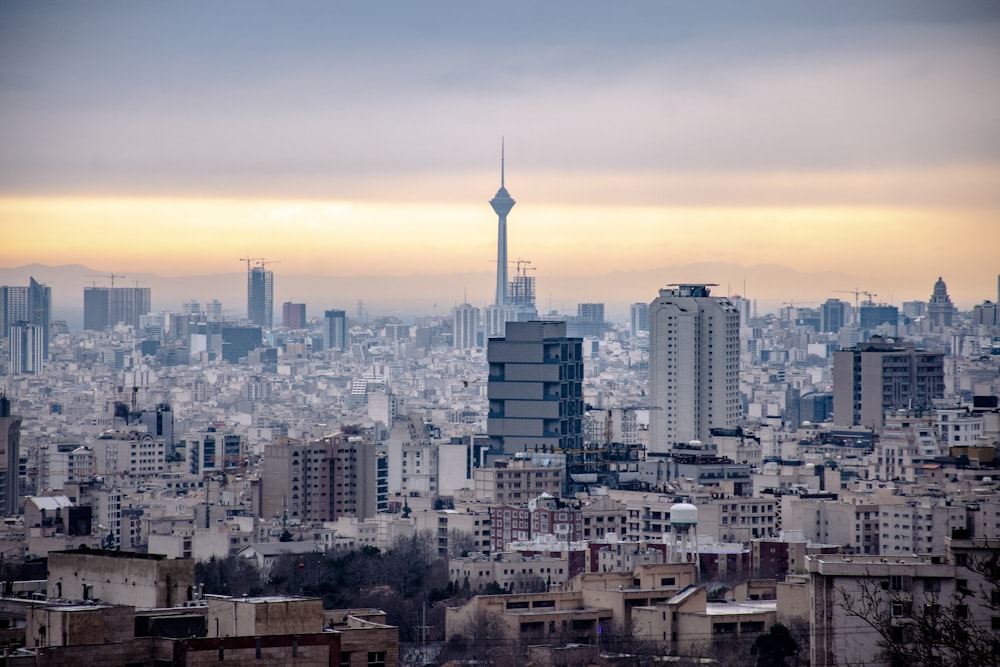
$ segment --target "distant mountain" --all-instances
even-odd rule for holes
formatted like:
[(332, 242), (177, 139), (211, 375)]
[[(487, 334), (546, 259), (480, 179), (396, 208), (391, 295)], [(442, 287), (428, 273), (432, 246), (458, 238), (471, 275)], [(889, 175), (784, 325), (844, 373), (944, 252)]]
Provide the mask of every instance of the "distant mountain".
[[(705, 262), (662, 267), (658, 269), (565, 275), (536, 274), (538, 310), (543, 314), (552, 310), (574, 314), (578, 303), (603, 302), (609, 319), (625, 320), (630, 303), (651, 301), (661, 287), (678, 282), (718, 282), (714, 293), (722, 295), (746, 293), (751, 298), (757, 298), (760, 311), (774, 310), (781, 302), (791, 301), (804, 306), (815, 305), (830, 297), (851, 298), (834, 290), (849, 289), (860, 282), (858, 277), (844, 272), (801, 272), (782, 265), (763, 264), (743, 266), (727, 262)], [(429, 275), (317, 276), (275, 273), (275, 320), (280, 322), (283, 301), (306, 302), (309, 317), (317, 316), (325, 309), (339, 308), (354, 313), (360, 300), (371, 315), (395, 314), (409, 321), (414, 315), (444, 313), (467, 298), (474, 305), (487, 305), (493, 298), (494, 275), (488, 272)], [(172, 277), (148, 273), (131, 273), (115, 279), (115, 285), (151, 287), (154, 310), (179, 310), (185, 301), (220, 299), (227, 314), (239, 318), (246, 313), (246, 273), (234, 272)], [(72, 328), (82, 321), (82, 297), (84, 285), (110, 285), (109, 272), (79, 264), (56, 266), (33, 264), (11, 268), (0, 268), (0, 285), (23, 285), (32, 277), (53, 287), (53, 318), (67, 320)]]

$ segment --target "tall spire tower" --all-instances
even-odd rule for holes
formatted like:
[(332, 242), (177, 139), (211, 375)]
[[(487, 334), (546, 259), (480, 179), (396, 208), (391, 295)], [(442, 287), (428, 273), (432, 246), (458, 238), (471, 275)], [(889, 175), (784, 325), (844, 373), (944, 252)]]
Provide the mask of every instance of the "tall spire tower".
[(497, 273), (496, 296), (495, 305), (505, 305), (508, 279), (507, 274), (507, 216), (509, 212), (516, 203), (505, 188), (504, 141), (502, 137), (501, 156), (501, 185), (496, 194), (489, 202), (493, 209), (498, 215)]

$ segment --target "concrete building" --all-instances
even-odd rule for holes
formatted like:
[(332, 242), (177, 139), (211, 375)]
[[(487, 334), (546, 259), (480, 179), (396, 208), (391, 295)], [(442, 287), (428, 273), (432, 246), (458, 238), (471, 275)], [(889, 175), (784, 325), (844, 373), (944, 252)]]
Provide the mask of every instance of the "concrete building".
[(846, 325), (848, 304), (838, 299), (831, 298), (824, 302), (820, 307), (821, 315), (821, 331), (825, 332), (836, 333)]
[(306, 304), (302, 303), (284, 302), (282, 306), (282, 324), (287, 329), (304, 329), (307, 323), (306, 312)]
[(343, 351), (347, 349), (346, 313), (344, 310), (326, 310), (324, 313), (323, 330), (323, 343), (325, 349)]
[[(884, 649), (887, 640), (905, 645), (922, 639), (914, 635), (917, 618), (923, 618), (923, 625), (934, 622), (930, 615), (946, 605), (952, 607), (947, 614), (941, 611), (941, 617), (949, 619), (947, 627), (954, 628), (954, 623), (984, 630), (986, 634), (976, 631), (969, 633), (967, 642), (958, 642), (958, 648), (967, 648), (971, 642), (995, 652), (996, 613), (991, 591), (997, 582), (985, 580), (974, 564), (994, 554), (1000, 546), (996, 541), (947, 538), (945, 555), (874, 557), (835, 555), (807, 556), (806, 567), (809, 574), (811, 643), (810, 664), (819, 667), (859, 664), (882, 667), (898, 664)], [(941, 642), (937, 651), (940, 664), (961, 664), (953, 642)]]
[(378, 495), (378, 463), (375, 446), (360, 437), (349, 437), (336, 433), (317, 440), (306, 442), (284, 437), (276, 438), (275, 442), (265, 447), (260, 516), (265, 518), (282, 517), (297, 521), (333, 521), (342, 516), (354, 516), (361, 519), (375, 515)]
[(649, 304), (642, 302), (630, 304), (630, 313), (629, 328), (631, 337), (637, 337), (640, 332), (649, 332)]
[(463, 350), (479, 346), (480, 316), (480, 310), (466, 302), (453, 308), (453, 345), (455, 349)]
[(840, 426), (860, 425), (880, 430), (886, 410), (930, 408), (933, 400), (943, 397), (945, 388), (944, 375), (944, 354), (917, 349), (912, 343), (893, 344), (880, 337), (873, 337), (868, 343), (834, 353), (833, 385), (834, 424)]
[(49, 598), (76, 600), (99, 600), (104, 603), (150, 609), (176, 606), (193, 599), (195, 590), (194, 563), (193, 559), (168, 559), (163, 555), (105, 550), (70, 550), (48, 552), (48, 565), (47, 594)]
[(490, 338), (487, 353), (489, 364), (488, 389), (489, 407), (487, 427), (491, 452), (508, 456), (524, 451), (568, 452), (582, 449), (583, 385), (582, 339), (566, 337), (566, 322), (531, 321), (507, 323), (505, 338)]
[(938, 329), (951, 327), (955, 311), (954, 306), (947, 291), (947, 286), (940, 276), (934, 285), (932, 294), (927, 305), (927, 317), (932, 329)]
[(265, 269), (265, 260), (257, 260), (257, 264), (252, 266), (250, 260), (246, 260), (248, 265), (247, 280), (247, 318), (251, 324), (258, 326), (266, 330), (272, 329), (273, 324), (273, 272)]
[(18, 514), (19, 481), (20, 435), (21, 417), (11, 414), (11, 400), (4, 394), (0, 392), (0, 509), (6, 517)]
[(558, 497), (561, 493), (566, 468), (556, 460), (547, 465), (544, 459), (540, 460), (522, 457), (516, 457), (509, 460), (495, 462), (493, 466), (476, 467), (473, 472), (475, 498), (480, 501), (498, 504), (522, 505), (532, 499), (545, 494)]
[(668, 452), (677, 444), (694, 440), (709, 441), (712, 428), (732, 428), (738, 426), (741, 414), (739, 387), (740, 346), (738, 309), (725, 298), (710, 296), (709, 284), (679, 284), (670, 289), (662, 289), (649, 306), (650, 331), (649, 386), (650, 403), (657, 408), (650, 413), (650, 452)]
[(84, 329), (100, 331), (107, 327), (122, 323), (130, 326), (137, 330), (140, 328), (140, 317), (147, 315), (151, 312), (151, 288), (129, 287), (84, 287)]

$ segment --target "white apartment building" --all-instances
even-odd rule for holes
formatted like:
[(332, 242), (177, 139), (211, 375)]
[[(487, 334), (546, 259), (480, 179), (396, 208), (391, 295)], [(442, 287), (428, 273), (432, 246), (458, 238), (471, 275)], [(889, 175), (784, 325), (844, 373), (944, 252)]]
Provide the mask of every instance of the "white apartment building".
[(740, 345), (739, 338), (740, 315), (738, 309), (728, 299), (710, 296), (709, 284), (680, 284), (671, 289), (662, 289), (649, 306), (650, 337), (649, 342), (649, 393), (652, 405), (658, 408), (651, 412), (650, 452), (669, 452), (675, 444), (694, 440), (709, 441), (712, 428), (731, 428), (738, 425), (741, 413), (739, 386)]

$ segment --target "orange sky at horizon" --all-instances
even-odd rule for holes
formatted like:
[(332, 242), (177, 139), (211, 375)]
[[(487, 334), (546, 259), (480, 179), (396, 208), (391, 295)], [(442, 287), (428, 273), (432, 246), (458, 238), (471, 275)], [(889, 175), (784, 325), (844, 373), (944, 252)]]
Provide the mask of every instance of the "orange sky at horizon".
[[(99, 270), (152, 273), (167, 276), (237, 272), (241, 256), (264, 257), (281, 263), (273, 268), (279, 273), (340, 276), (493, 272), (495, 263), (496, 218), (484, 203), (474, 204), (340, 202), (291, 199), (130, 198), (64, 197), (34, 198), (0, 198), (0, 224), (9, 229), (27, 229), (30, 233), (9, 235), (0, 250), (0, 266), (83, 264)], [(528, 258), (541, 275), (562, 276), (641, 270), (703, 262), (728, 262), (740, 265), (776, 264), (805, 272), (839, 271), (862, 275), (868, 285), (886, 285), (902, 298), (926, 298), (928, 275), (944, 275), (954, 299), (971, 303), (994, 297), (999, 264), (1000, 230), (993, 210), (885, 207), (881, 206), (590, 206), (535, 204), (514, 209), (509, 217), (509, 259)], [(913, 297), (901, 286), (915, 281)]]

